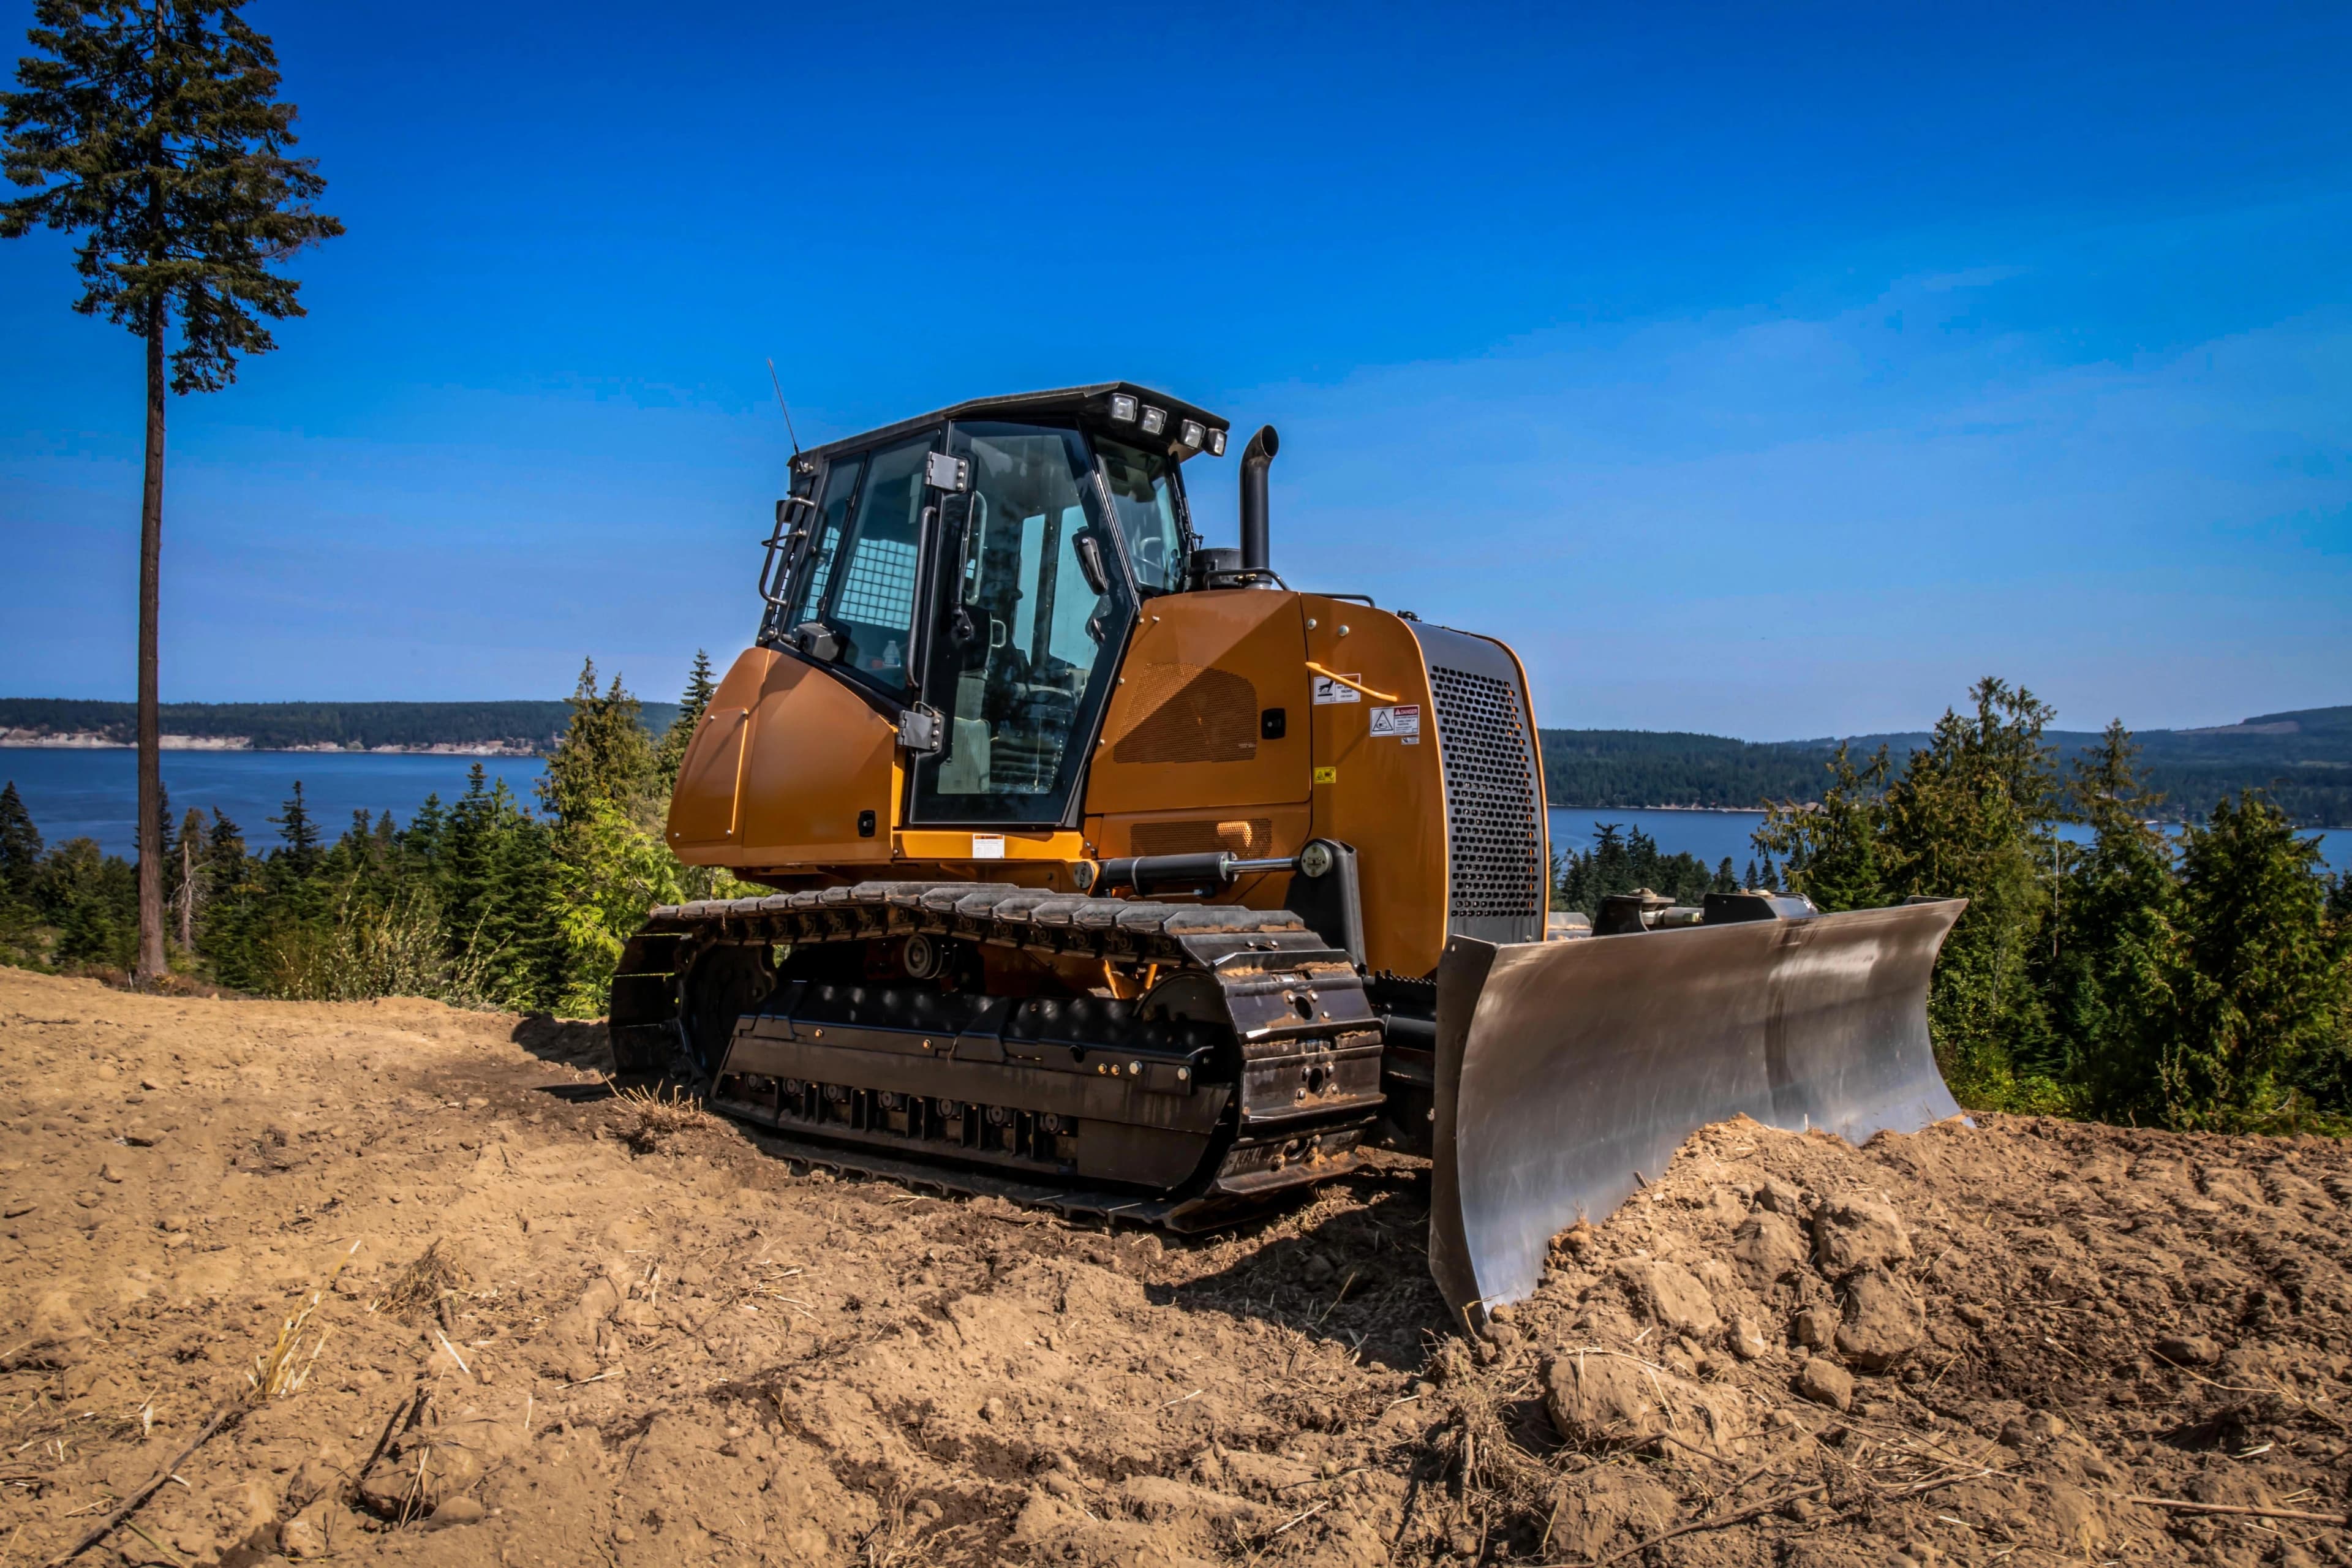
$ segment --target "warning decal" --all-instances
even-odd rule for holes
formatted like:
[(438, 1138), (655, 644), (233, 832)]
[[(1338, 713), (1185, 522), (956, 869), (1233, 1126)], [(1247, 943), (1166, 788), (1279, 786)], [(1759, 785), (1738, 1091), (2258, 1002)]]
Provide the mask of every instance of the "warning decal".
[[(1312, 699), (1313, 705), (1326, 705), (1361, 702), (1361, 693), (1340, 679), (1327, 676), (1317, 676), (1313, 678)], [(1360, 676), (1349, 675), (1346, 679), (1360, 679)]]
[(1418, 744), (1421, 730), (1421, 708), (1416, 705), (1374, 707), (1370, 710), (1370, 733), (1374, 738), (1395, 738), (1407, 744)]

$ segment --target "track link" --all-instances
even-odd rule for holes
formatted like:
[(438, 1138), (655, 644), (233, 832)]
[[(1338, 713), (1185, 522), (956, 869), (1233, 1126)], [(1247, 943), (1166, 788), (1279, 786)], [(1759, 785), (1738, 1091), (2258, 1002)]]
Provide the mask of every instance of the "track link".
[(815, 1147), (850, 1145), (861, 1152), (832, 1163), (892, 1175), (901, 1167), (935, 1169), (927, 1180), (961, 1190), (1053, 1194), (1047, 1206), (1128, 1215), (1184, 1230), (1222, 1223), (1279, 1194), (1352, 1169), (1355, 1147), (1381, 1105), (1382, 1028), (1350, 961), (1289, 911), (1066, 895), (1005, 884), (870, 882), (825, 889), (657, 908), (625, 952), (611, 1007), (616, 1058), (663, 1058), (696, 1018), (691, 975), (727, 949), (738, 973), (770, 950), (884, 943), (909, 936), (1024, 951), (1046, 961), (1098, 963), (1143, 995), (1001, 996), (951, 992), (915, 982), (845, 984), (794, 979), (750, 985), (741, 1012), (720, 1009), (728, 1037), (703, 1042), (713, 1080), (712, 1109)]

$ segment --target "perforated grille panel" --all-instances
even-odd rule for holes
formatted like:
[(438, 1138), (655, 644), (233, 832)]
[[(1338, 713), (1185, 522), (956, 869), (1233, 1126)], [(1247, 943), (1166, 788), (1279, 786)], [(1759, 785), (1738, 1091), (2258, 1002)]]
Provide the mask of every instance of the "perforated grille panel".
[(1449, 845), (1449, 920), (1503, 918), (1540, 922), (1545, 869), (1539, 791), (1532, 760), (1532, 740), (1514, 684), (1433, 663), (1430, 668), (1447, 798)]

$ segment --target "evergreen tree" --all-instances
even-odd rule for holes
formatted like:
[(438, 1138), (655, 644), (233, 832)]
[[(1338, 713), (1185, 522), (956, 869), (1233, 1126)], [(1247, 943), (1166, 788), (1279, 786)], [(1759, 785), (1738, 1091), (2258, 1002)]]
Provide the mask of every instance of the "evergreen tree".
[(659, 792), (666, 798), (673, 790), (694, 732), (715, 691), (712, 668), (706, 650), (698, 649), (676, 719), (665, 732), (656, 753), (656, 770)]
[(19, 237), (40, 226), (81, 235), (75, 263), (85, 287), (74, 308), (127, 327), (146, 342), (146, 425), (138, 653), (138, 974), (152, 979), (164, 973), (159, 694), (157, 663), (167, 342), (175, 313), (180, 341), (169, 353), (172, 392), (215, 391), (234, 382), (238, 357), (276, 347), (263, 320), (301, 315), (297, 283), (271, 269), (306, 247), (341, 232), (341, 224), (310, 209), (324, 185), (311, 161), (289, 157), (296, 108), (277, 99), (280, 80), (270, 42), (236, 16), (244, 0), (35, 0), (30, 54), (17, 63), (18, 92), (0, 94), (0, 170), (32, 193), (0, 205), (0, 237)]
[(1964, 1101), (1994, 1109), (2058, 1110), (2048, 1071), (2053, 1053), (2043, 999), (2037, 986), (2037, 960), (2046, 946), (2061, 790), (2053, 753), (2041, 738), (2054, 711), (2026, 690), (1989, 677), (1971, 689), (1972, 714), (1948, 712), (1886, 791), (1884, 853), (1888, 902), (1915, 895), (1970, 900), (1940, 955), (1928, 1013), (1941, 1067)]
[(1685, 905), (1695, 905), (1729, 876), (1729, 861), (1712, 873), (1699, 858), (1686, 852), (1661, 854), (1654, 839), (1637, 828), (1628, 831), (1617, 824), (1597, 824), (1590, 852), (1567, 851), (1555, 865), (1556, 904), (1561, 908), (1596, 913), (1602, 897), (1647, 889)]
[(2166, 990), (2173, 1025), (2160, 1067), (2168, 1119), (2177, 1125), (2226, 1127), (2254, 1122), (2275, 1110), (2283, 1079), (2340, 1078), (2352, 964), (2352, 941), (2327, 919), (2315, 846), (2297, 837), (2284, 815), (2263, 796), (2252, 793), (2217, 804), (2207, 825), (2187, 829), (2180, 854), (2179, 941), (2169, 949)]
[(0, 902), (28, 904), (33, 900), (44, 846), (40, 836), (12, 779), (0, 788)]
[(571, 712), (566, 730), (547, 763), (537, 790), (543, 808), (555, 817), (560, 827), (590, 820), (601, 804), (613, 804), (631, 819), (650, 825), (667, 803), (655, 799), (655, 752), (641, 721), (641, 707), (616, 674), (606, 689), (599, 692), (593, 662), (586, 661), (572, 696), (566, 700)]
[(2137, 769), (2137, 746), (2118, 720), (2109, 724), (2097, 749), (2076, 762), (2067, 786), (2074, 813), (2095, 831), (2092, 845), (2076, 854), (2062, 883), (2046, 965), (2052, 1024), (2062, 1050), (2058, 1071), (2084, 1093), (2090, 1108), (2108, 1119), (2155, 1120), (2163, 1114), (2158, 1064), (2165, 1035), (2166, 968), (2179, 911), (2170, 851), (2161, 834), (2145, 825), (2163, 799), (2141, 784)]
[(301, 781), (293, 782), (291, 796), (283, 804), (280, 815), (266, 819), (278, 827), (285, 848), (272, 858), (282, 858), (287, 870), (296, 879), (306, 879), (316, 868), (320, 855), (320, 835), (307, 810)]
[(1827, 766), (1832, 777), (1818, 806), (1785, 802), (1769, 805), (1766, 819), (1753, 834), (1754, 844), (1765, 854), (1761, 887), (1774, 881), (1771, 856), (1778, 853), (1785, 867), (1790, 891), (1806, 896), (1826, 911), (1877, 907), (1889, 902), (1882, 845), (1886, 829), (1885, 783), (1891, 763), (1883, 746), (1861, 770), (1853, 765), (1848, 747), (1841, 742)]
[(206, 854), (217, 867), (244, 860), (247, 853), (246, 844), (238, 826), (215, 806), (212, 812), (213, 820), (207, 837)]
[(43, 918), (59, 930), (54, 954), (60, 963), (127, 970), (135, 957), (137, 890), (135, 870), (121, 858), (106, 856), (94, 839), (79, 837), (58, 846), (43, 859), (36, 894)]

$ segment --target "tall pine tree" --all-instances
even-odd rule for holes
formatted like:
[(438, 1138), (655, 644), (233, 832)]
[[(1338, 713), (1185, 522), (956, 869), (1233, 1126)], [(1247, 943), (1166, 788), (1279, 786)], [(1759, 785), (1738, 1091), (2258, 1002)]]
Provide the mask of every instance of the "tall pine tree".
[(0, 788), (0, 901), (29, 903), (33, 897), (43, 850), (43, 841), (12, 779)]
[(2159, 831), (2147, 825), (2164, 797), (2144, 787), (2137, 773), (2137, 746), (2119, 721), (2109, 723), (2096, 749), (2076, 760), (2067, 786), (2074, 814), (2093, 829), (2093, 843), (2077, 851), (2062, 884), (2046, 960), (2052, 1026), (2063, 1054), (2059, 1070), (2083, 1090), (2089, 1110), (2111, 1120), (2153, 1121), (2165, 1114), (2158, 1065), (2164, 1040), (2168, 964), (2180, 912), (2170, 850)]
[(674, 789), (685, 755), (702, 714), (707, 710), (716, 688), (707, 650), (698, 649), (691, 668), (688, 685), (680, 699), (678, 713), (663, 736), (656, 753), (656, 771), (660, 794), (666, 798)]
[(146, 407), (137, 666), (139, 784), (136, 973), (150, 980), (164, 973), (163, 831), (157, 648), (166, 392), (217, 391), (234, 381), (239, 357), (276, 347), (263, 321), (302, 315), (297, 283), (274, 269), (306, 247), (343, 232), (341, 223), (310, 208), (325, 186), (311, 160), (290, 157), (296, 108), (278, 100), (280, 78), (270, 42), (238, 17), (243, 0), (36, 0), (29, 55), (18, 61), (18, 91), (0, 95), (0, 170), (32, 193), (0, 205), (0, 237), (21, 237), (38, 226), (79, 235), (74, 262), (84, 287), (74, 309), (125, 326), (145, 342)]
[(2305, 1076), (2319, 1059), (2344, 1052), (2347, 984), (2352, 984), (2352, 936), (2328, 919), (2315, 844), (2298, 836), (2283, 812), (2257, 793), (2219, 802), (2206, 825), (2187, 829), (2180, 852), (2179, 941), (2173, 946), (2165, 992), (2175, 1016), (2160, 1070), (2169, 1120), (2177, 1125), (2260, 1125), (2276, 1112), (2281, 1080)]
[(655, 800), (656, 771), (654, 749), (642, 722), (642, 706), (616, 674), (606, 689), (600, 691), (593, 660), (587, 660), (567, 705), (571, 710), (566, 730), (550, 758), (537, 789), (543, 808), (557, 819), (559, 829), (588, 820), (602, 806), (614, 806), (632, 821), (649, 822), (665, 803)]

